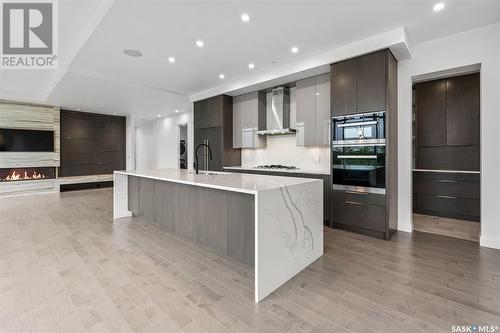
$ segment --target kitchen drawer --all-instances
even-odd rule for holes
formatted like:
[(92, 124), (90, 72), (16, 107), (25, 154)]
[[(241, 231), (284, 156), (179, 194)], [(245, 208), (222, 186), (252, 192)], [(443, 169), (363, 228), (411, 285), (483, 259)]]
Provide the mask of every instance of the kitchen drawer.
[(442, 196), (433, 196), (420, 194), (416, 194), (416, 198), (415, 200), (416, 204), (415, 211), (418, 213), (453, 218), (469, 220), (475, 221), (479, 221), (480, 213), (480, 200)]
[(413, 174), (414, 178), (420, 180), (452, 180), (462, 182), (471, 182), (480, 183), (480, 174), (470, 173), (456, 173), (434, 172), (426, 172), (414, 171)]
[(355, 227), (367, 229), (382, 232), (386, 232), (386, 210), (383, 206), (363, 204), (358, 201), (340, 200), (334, 200), (332, 202), (332, 218), (334, 225), (338, 223)]
[(344, 190), (333, 190), (333, 196), (334, 200), (341, 201), (347, 201), (359, 203), (364, 204), (380, 206), (385, 206), (386, 195), (382, 194), (377, 194), (358, 191)]
[(414, 193), (431, 196), (447, 196), (460, 198), (473, 199), (479, 200), (480, 196), (480, 184), (476, 182), (468, 182), (449, 179), (436, 179), (432, 180), (422, 179), (414, 179)]

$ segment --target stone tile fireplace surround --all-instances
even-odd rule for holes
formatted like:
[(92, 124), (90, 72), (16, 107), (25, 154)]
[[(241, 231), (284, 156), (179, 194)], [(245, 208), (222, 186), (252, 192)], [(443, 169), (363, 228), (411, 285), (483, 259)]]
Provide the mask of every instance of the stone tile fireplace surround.
[(24, 149), (10, 149), (3, 147), (0, 152), (0, 196), (38, 192), (57, 191), (55, 180), (57, 176), (57, 169), (60, 165), (60, 112), (58, 107), (12, 103), (0, 101), (0, 129), (19, 130), (21, 138), (24, 129), (28, 134), (37, 131), (50, 131), (54, 134), (53, 147), (41, 151), (35, 147), (29, 147)]

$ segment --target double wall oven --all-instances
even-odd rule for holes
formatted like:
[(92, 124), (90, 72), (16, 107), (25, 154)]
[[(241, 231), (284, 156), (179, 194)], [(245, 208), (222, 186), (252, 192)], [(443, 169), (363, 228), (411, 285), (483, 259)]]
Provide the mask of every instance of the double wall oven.
[(334, 189), (344, 189), (354, 187), (367, 192), (380, 193), (385, 193), (385, 165), (386, 161), (385, 130), (385, 111), (347, 116), (332, 117), (332, 177)]

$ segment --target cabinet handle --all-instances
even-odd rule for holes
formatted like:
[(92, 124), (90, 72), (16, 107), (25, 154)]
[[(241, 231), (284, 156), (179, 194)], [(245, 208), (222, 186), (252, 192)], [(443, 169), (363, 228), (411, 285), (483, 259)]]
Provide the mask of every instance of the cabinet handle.
[(349, 191), (345, 191), (345, 193), (357, 195), (363, 195), (365, 196), (369, 194), (365, 192)]
[(450, 196), (443, 195), (440, 195), (436, 196), (436, 198), (451, 199), (456, 199), (454, 200), (458, 199), (458, 197)]
[(348, 204), (362, 206), (368, 206), (368, 204), (361, 203), (352, 201), (345, 201), (346, 204)]
[(458, 181), (454, 180), (448, 180), (443, 179), (439, 180), (435, 180), (436, 182), (447, 183), (458, 183)]

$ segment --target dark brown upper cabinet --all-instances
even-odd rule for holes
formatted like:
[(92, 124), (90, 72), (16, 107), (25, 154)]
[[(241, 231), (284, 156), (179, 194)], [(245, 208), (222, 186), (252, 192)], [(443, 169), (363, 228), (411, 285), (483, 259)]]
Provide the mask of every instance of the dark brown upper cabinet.
[(421, 169), (444, 170), (478, 171), (480, 167), (480, 84), (479, 73), (475, 73), (420, 83), (415, 84), (416, 94), (416, 125), (417, 131), (416, 168)]
[[(195, 102), (194, 105), (194, 129), (203, 128), (218, 127), (223, 125), (224, 98), (224, 95), (218, 96)], [(231, 96), (226, 96), (227, 98)]]
[(380, 111), (384, 111), (386, 106), (386, 73), (387, 51), (373, 53), (357, 58), (357, 101), (358, 107), (357, 109), (359, 113), (373, 112)]
[(386, 91), (388, 55), (390, 51), (386, 49), (355, 58), (347, 60), (331, 65), (331, 92), (332, 100), (331, 105), (332, 109), (331, 111), (332, 115), (347, 115), (351, 114), (384, 111), (386, 107)]
[(417, 115), (417, 146), (444, 146), (446, 142), (446, 82), (443, 80), (420, 83), (416, 85)]
[(473, 74), (453, 77), (446, 80), (447, 105), (446, 112), (447, 121), (446, 124), (446, 141), (448, 146), (474, 146), (480, 144), (480, 92), (479, 87), (480, 85), (478, 72)]
[(194, 138), (195, 148), (202, 143), (208, 143), (212, 151), (212, 160), (208, 160), (203, 157), (203, 148), (199, 149), (199, 163), (200, 170), (222, 171), (223, 166), (235, 166), (241, 164), (241, 149), (233, 149), (233, 97), (226, 95), (220, 95), (203, 100), (194, 102)]
[(331, 106), (333, 115), (343, 115), (352, 114), (357, 112), (357, 59), (351, 59), (344, 61), (332, 65), (331, 68)]
[(480, 90), (479, 73), (474, 73), (449, 78), (419, 83), (416, 84), (416, 92), (417, 146), (422, 147), (465, 146), (478, 146), (480, 142)]

